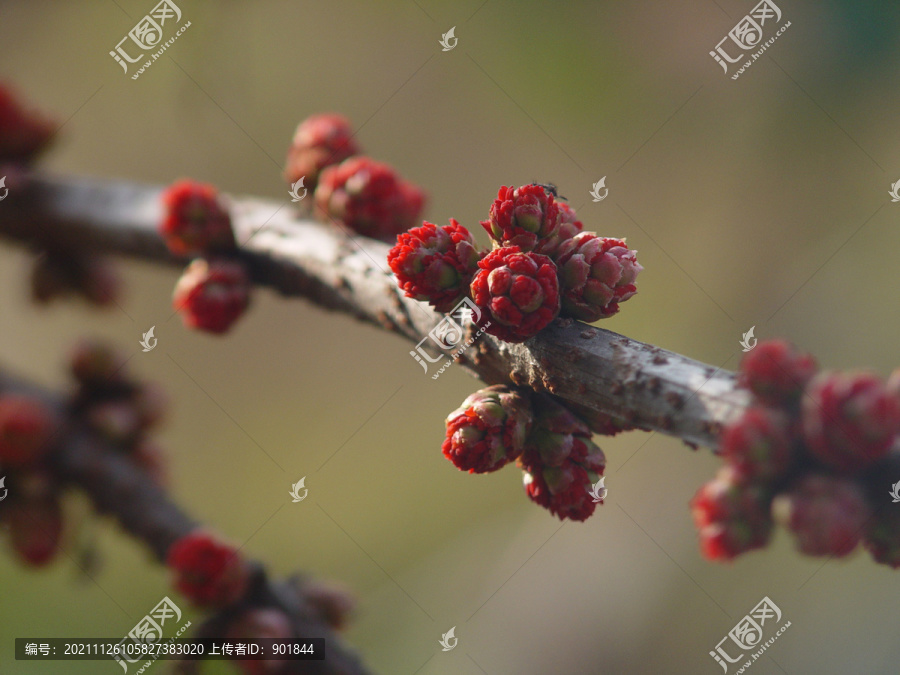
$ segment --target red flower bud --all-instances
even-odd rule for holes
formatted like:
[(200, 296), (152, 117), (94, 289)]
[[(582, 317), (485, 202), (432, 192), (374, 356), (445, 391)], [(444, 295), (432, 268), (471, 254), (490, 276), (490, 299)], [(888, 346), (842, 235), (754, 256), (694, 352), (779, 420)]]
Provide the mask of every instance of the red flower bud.
[(181, 180), (174, 183), (164, 191), (161, 198), (165, 209), (165, 218), (159, 228), (170, 250), (177, 255), (195, 255), (217, 251), (227, 251), (236, 247), (229, 213), (220, 200), (217, 189), (211, 185), (188, 180)]
[(596, 510), (596, 504), (590, 496), (591, 479), (587, 471), (578, 464), (567, 462), (560, 466), (554, 467), (531, 467), (523, 472), (523, 483), (528, 497), (534, 502), (547, 509), (561, 520), (585, 521)]
[(883, 382), (876, 375), (865, 373), (838, 373), (824, 372), (811, 381), (801, 402), (803, 437), (807, 447), (815, 458), (836, 469), (847, 472), (860, 471), (886, 455), (900, 430), (900, 400), (889, 392)]
[(321, 171), (327, 167), (337, 164), (354, 155), (359, 154), (360, 150), (353, 136), (353, 131), (349, 121), (343, 116), (332, 113), (311, 115), (298, 126), (288, 153), (284, 175), (287, 182), (293, 184), (301, 178), (305, 178), (304, 186), (313, 191), (318, 182)]
[(240, 262), (228, 260), (216, 260), (196, 259), (188, 266), (176, 286), (173, 299), (173, 307), (182, 314), (183, 321), (186, 326), (218, 334), (225, 333), (244, 312), (249, 304), (250, 282), (246, 269)]
[(477, 473), (496, 471), (517, 458), (523, 450), (525, 438), (531, 427), (532, 413), (530, 402), (526, 396), (503, 385), (495, 385), (481, 390), (466, 398), (461, 407), (449, 415), (446, 420), (446, 438), (442, 446), (443, 455), (461, 470)]
[(539, 242), (548, 238), (555, 232), (559, 221), (559, 208), (553, 196), (539, 185), (531, 184), (517, 188), (502, 186), (491, 207), (489, 220), (482, 222), (482, 226), (499, 246), (517, 246), (523, 252), (532, 251)]
[(636, 260), (636, 251), (629, 249), (623, 240), (602, 237), (590, 232), (582, 232), (561, 243), (555, 255), (555, 261), (559, 269), (559, 276), (562, 298), (562, 309), (566, 315), (588, 322), (610, 317), (619, 311), (619, 303), (629, 300), (636, 292), (635, 280), (643, 268)]
[(525, 473), (523, 478), (526, 492), (531, 500), (547, 509), (562, 520), (567, 519), (584, 521), (594, 512), (597, 503), (591, 494), (592, 482), (604, 473), (606, 463), (604, 453), (592, 440), (591, 431), (585, 423), (567, 409), (549, 397), (537, 396), (534, 404), (537, 412), (531, 433), (527, 437), (524, 451), (518, 463)]
[(536, 334), (556, 318), (560, 309), (559, 292), (555, 266), (548, 256), (532, 253), (522, 253), (516, 246), (496, 249), (487, 254), (478, 264), (481, 269), (471, 282), (471, 292), (474, 302), (482, 311), (479, 326), (484, 327), (485, 331), (505, 341), (513, 343), (523, 342)]
[(871, 511), (861, 486), (853, 480), (821, 474), (810, 474), (801, 478), (788, 492), (776, 496), (772, 505), (772, 513), (775, 520), (794, 534), (798, 549), (805, 554), (815, 556), (845, 556), (855, 549), (865, 531)]
[(757, 407), (750, 407), (740, 417), (725, 428), (720, 445), (720, 452), (728, 463), (735, 468), (743, 478), (767, 481), (777, 478), (785, 474), (794, 460), (794, 439), (791, 433), (790, 421), (787, 415), (779, 410)]
[(315, 193), (315, 203), (319, 213), (325, 217), (344, 224), (348, 228), (362, 235), (390, 242), (398, 235), (406, 231), (418, 221), (425, 202), (424, 193), (417, 187), (400, 179), (392, 167), (363, 156), (354, 156), (337, 165), (326, 168), (321, 174)]
[(428, 222), (398, 236), (397, 243), (388, 253), (388, 262), (397, 279), (398, 284), (408, 297), (428, 302), (438, 311), (444, 313), (451, 311), (468, 293), (470, 283), (478, 268), (479, 255), (469, 231), (455, 220), (450, 218), (450, 225), (440, 227)]
[(56, 423), (51, 413), (44, 404), (37, 400), (28, 397), (10, 394), (0, 395), (0, 463), (14, 467), (20, 467), (33, 464), (40, 460), (47, 451)]
[(764, 402), (774, 405), (796, 402), (804, 388), (817, 371), (817, 364), (812, 356), (799, 351), (785, 340), (769, 340), (758, 344), (755, 349), (746, 353), (741, 363), (739, 381), (741, 385), (749, 389)]
[(714, 479), (701, 487), (691, 501), (691, 507), (696, 527), (698, 528), (702, 553), (709, 560), (730, 560), (747, 551), (764, 546), (768, 542), (772, 527), (772, 520), (769, 512), (770, 496), (763, 486), (745, 481), (732, 467), (723, 467)]
[(209, 534), (198, 530), (185, 535), (171, 546), (167, 558), (167, 566), (171, 568), (175, 574), (175, 587), (196, 605), (215, 607), (225, 607), (241, 599), (247, 588), (249, 574), (247, 566), (236, 549), (227, 544), (221, 542)]

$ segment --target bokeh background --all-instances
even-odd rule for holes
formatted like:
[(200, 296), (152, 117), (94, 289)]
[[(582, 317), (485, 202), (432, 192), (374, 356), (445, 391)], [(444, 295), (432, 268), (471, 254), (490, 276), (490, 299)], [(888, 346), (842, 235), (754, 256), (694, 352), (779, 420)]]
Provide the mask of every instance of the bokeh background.
[[(898, 4), (873, 1), (779, 1), (790, 27), (746, 73), (732, 81), (707, 54), (753, 5), (752, 0), (593, 2), (484, 1), (177, 1), (192, 26), (135, 82), (107, 54), (155, 2), (151, 0), (0, 1), (0, 76), (66, 124), (45, 165), (54, 171), (165, 184), (181, 176), (211, 181), (227, 192), (289, 199), (279, 171), (295, 125), (311, 112), (335, 110), (352, 118), (364, 149), (430, 190), (429, 221), (455, 218), (477, 230), (499, 185), (554, 181), (591, 230), (628, 239), (645, 267), (636, 297), (602, 326), (728, 369), (737, 367), (741, 334), (755, 324), (757, 337), (788, 336), (832, 367), (868, 366), (884, 374), (897, 364), (899, 210), (887, 193), (900, 174)], [(674, 438), (639, 432), (600, 441), (609, 458), (607, 503), (587, 522), (562, 524), (526, 499), (515, 467), (482, 477), (459, 473), (440, 455), (444, 416), (479, 384), (458, 367), (432, 382), (409, 357), (407, 343), (352, 320), (258, 290), (252, 310), (225, 340), (186, 331), (168, 306), (177, 271), (121, 259), (128, 296), (121, 308), (101, 313), (74, 302), (36, 309), (27, 299), (28, 253), (0, 241), (0, 364), (50, 387), (65, 388), (64, 353), (80, 335), (104, 336), (132, 354), (133, 372), (166, 385), (173, 407), (161, 439), (168, 449), (174, 496), (190, 511), (283, 575), (297, 570), (346, 583), (359, 595), (358, 614), (346, 636), (375, 672), (384, 674), (719, 673), (708, 651), (765, 595), (779, 605), (793, 626), (753, 666), (752, 673), (897, 673), (900, 654), (897, 632), (900, 576), (860, 553), (840, 563), (800, 557), (781, 531), (769, 548), (724, 567), (701, 559), (686, 503), (718, 465), (706, 448), (693, 453)], [(69, 552), (48, 570), (31, 571), (0, 555), (0, 673), (116, 673), (118, 666), (101, 662), (22, 664), (11, 658), (15, 636), (121, 636), (169, 591), (166, 574), (141, 547), (75, 497), (69, 501)], [(78, 549), (95, 546), (101, 562), (90, 578), (78, 571)], [(310, 497), (292, 505), (287, 491), (305, 475)], [(160, 344), (143, 354), (137, 340), (153, 324)], [(594, 204), (587, 191), (604, 175), (610, 196)], [(437, 640), (455, 625), (458, 648), (443, 654)], [(444, 53), (437, 40), (454, 25), (459, 43)], [(205, 672), (233, 672), (220, 662)]]

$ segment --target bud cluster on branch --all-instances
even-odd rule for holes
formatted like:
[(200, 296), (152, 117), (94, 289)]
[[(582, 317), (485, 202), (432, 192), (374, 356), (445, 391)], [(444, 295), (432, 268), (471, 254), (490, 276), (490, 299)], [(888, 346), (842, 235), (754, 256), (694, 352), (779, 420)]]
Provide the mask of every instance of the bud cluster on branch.
[[(50, 563), (64, 545), (62, 491), (70, 485), (83, 489), (101, 512), (114, 514), (124, 528), (144, 542), (171, 570), (175, 587), (195, 606), (212, 612), (196, 632), (201, 636), (234, 639), (325, 637), (325, 661), (311, 666), (303, 661), (240, 659), (234, 663), (251, 675), (286, 675), (314, 671), (336, 675), (361, 675), (366, 671), (333, 633), (345, 624), (354, 602), (343, 588), (296, 578), (280, 583), (271, 582), (262, 566), (243, 557), (238, 549), (197, 526), (170, 501), (164, 491), (166, 475), (162, 453), (148, 436), (164, 415), (167, 401), (158, 387), (136, 381), (127, 374), (124, 357), (105, 344), (84, 341), (74, 349), (69, 366), (77, 386), (64, 400), (27, 386), (0, 373), (0, 519), (13, 550), (24, 563), (35, 567)], [(247, 305), (250, 285), (248, 268), (238, 254), (229, 213), (212, 186), (181, 180), (163, 194), (159, 204), (166, 211), (158, 226), (173, 256), (196, 256), (175, 290), (175, 304), (188, 325), (217, 333), (226, 331)], [(99, 306), (115, 303), (119, 285), (106, 263), (75, 237), (57, 241), (24, 222), (31, 244), (42, 250), (32, 275), (32, 295), (40, 303), (74, 290)], [(27, 163), (49, 142), (53, 127), (28, 112), (0, 85), (0, 173), (11, 175), (16, 196), (33, 194), (35, 184)], [(198, 661), (181, 662), (180, 673), (196, 672)]]
[(635, 280), (642, 267), (624, 241), (585, 232), (572, 207), (557, 201), (555, 187), (532, 184), (515, 188), (502, 186), (489, 211), (489, 219), (480, 223), (492, 238), (493, 250), (479, 252), (468, 230), (455, 220), (440, 228), (429, 222), (400, 235), (386, 258), (401, 287), (409, 298), (427, 302), (438, 311), (447, 312), (465, 298), (470, 298), (480, 311), (477, 326), (508, 343), (521, 343), (538, 334), (560, 315), (592, 322), (618, 313), (620, 304), (636, 294)]
[[(428, 222), (401, 235), (386, 257), (399, 286), (409, 298), (427, 302), (438, 311), (448, 312), (465, 299), (471, 300), (477, 313), (474, 326), (506, 343), (523, 343), (537, 335), (560, 316), (591, 321), (611, 317), (619, 311), (619, 304), (636, 294), (635, 280), (643, 268), (623, 240), (587, 233), (570, 205), (558, 201), (554, 185), (529, 184), (518, 188), (502, 186), (482, 225), (492, 239), (493, 250), (479, 252), (469, 231), (454, 220), (440, 228)], [(599, 479), (605, 467), (604, 453), (591, 441), (591, 427), (552, 397), (499, 385), (476, 392), (448, 417), (443, 452), (459, 469), (475, 473), (492, 472), (515, 460), (523, 471), (527, 496), (562, 519), (585, 520), (603, 500), (592, 495), (593, 481)], [(595, 414), (592, 427), (600, 433), (613, 434), (633, 426)]]
[[(605, 455), (591, 437), (631, 429), (658, 430), (694, 444), (717, 446), (727, 465), (691, 502), (705, 555), (724, 560), (766, 544), (776, 521), (793, 533), (801, 553), (844, 556), (862, 542), (878, 562), (900, 567), (900, 517), (885, 505), (886, 480), (900, 470), (898, 377), (887, 383), (870, 374), (817, 373), (815, 361), (780, 341), (761, 345), (743, 362), (739, 388), (735, 375), (583, 323), (613, 317), (634, 294), (641, 265), (624, 240), (590, 233), (551, 185), (501, 186), (481, 225), (491, 238), (491, 250), (480, 250), (470, 232), (454, 219), (444, 226), (419, 221), (426, 195), (386, 165), (362, 155), (348, 121), (337, 114), (316, 115), (299, 124), (284, 170), (295, 202), (310, 189), (319, 225), (274, 202), (222, 196), (214, 187), (187, 179), (161, 191), (141, 186), (50, 178), (29, 172), (26, 162), (49, 141), (48, 127), (27, 115), (0, 87), (0, 165), (14, 177), (16, 192), (0, 212), (0, 233), (45, 251), (35, 268), (33, 292), (41, 301), (72, 289), (100, 305), (115, 302), (117, 283), (97, 253), (116, 252), (187, 266), (172, 300), (187, 326), (223, 335), (247, 309), (254, 283), (346, 313), (417, 342), (463, 301), (472, 309), (479, 339), (467, 342), (458, 361), (490, 386), (470, 396), (446, 421), (445, 456), (461, 470), (485, 474), (516, 462), (529, 498), (561, 519), (584, 521), (604, 499)], [(189, 521), (164, 497), (160, 460), (144, 434), (159, 418), (161, 402), (148, 388), (111, 374), (102, 354), (94, 352), (73, 368), (80, 384), (60, 426), (52, 419), (59, 412), (27, 401), (0, 402), (0, 460), (37, 475), (47, 466), (51, 481), (34, 480), (27, 517), (40, 521), (47, 538), (33, 542), (11, 525), (14, 546), (27, 561), (45, 562), (56, 549), (61, 523), (55, 480), (82, 485), (102, 510), (113, 512), (171, 568), (177, 588), (196, 604), (215, 611), (199, 634), (300, 635), (299, 626), (340, 626), (349, 602), (344, 594), (271, 583), (257, 564), (242, 559), (237, 549)], [(335, 642), (332, 672), (362, 672)], [(139, 498), (150, 514), (137, 512), (121, 495), (144, 475)], [(112, 452), (91, 451), (85, 439), (101, 439)], [(55, 428), (61, 437), (55, 450), (44, 436)], [(115, 489), (103, 493), (99, 476)], [(241, 664), (250, 673), (259, 664)]]
[[(6, 527), (9, 542), (21, 561), (30, 566), (45, 566), (65, 547), (63, 506), (60, 497), (67, 487), (83, 490), (101, 513), (112, 515), (126, 531), (146, 544), (155, 557), (170, 568), (175, 586), (196, 608), (211, 612), (195, 632), (196, 637), (215, 637), (227, 639), (325, 637), (326, 661), (317, 672), (339, 675), (362, 675), (367, 672), (334, 631), (344, 627), (353, 604), (347, 592), (338, 586), (295, 577), (283, 582), (271, 580), (261, 565), (238, 554), (238, 550), (200, 527), (170, 500), (159, 480), (161, 455), (143, 456), (144, 431), (158, 422), (162, 408), (155, 394), (151, 403), (141, 392), (149, 389), (126, 376), (116, 351), (97, 343), (83, 343), (74, 350), (70, 368), (78, 383), (73, 393), (63, 398), (28, 385), (0, 370), (0, 468), (8, 494), (0, 503), (0, 520)], [(309, 672), (307, 661), (241, 661), (234, 662), (247, 674), (291, 675)], [(193, 672), (199, 662), (184, 662), (180, 672)], [(119, 409), (113, 414), (108, 413), (107, 405), (113, 401)]]
[(312, 115), (298, 126), (288, 153), (284, 176), (289, 183), (313, 190), (316, 212), (324, 220), (362, 235), (390, 242), (399, 234), (416, 224), (425, 205), (426, 195), (421, 189), (400, 177), (392, 167), (362, 154), (349, 122), (345, 117), (332, 113)]
[(755, 403), (723, 430), (719, 451), (726, 463), (714, 480), (701, 487), (691, 503), (704, 554), (710, 559), (729, 560), (747, 551), (767, 545), (775, 522), (793, 534), (798, 550), (806, 555), (840, 557), (850, 554), (861, 541), (877, 562), (900, 568), (900, 515), (890, 495), (893, 477), (900, 487), (900, 370), (886, 383), (871, 372), (819, 372), (815, 360), (780, 339), (761, 343), (743, 358), (740, 383), (752, 392)]

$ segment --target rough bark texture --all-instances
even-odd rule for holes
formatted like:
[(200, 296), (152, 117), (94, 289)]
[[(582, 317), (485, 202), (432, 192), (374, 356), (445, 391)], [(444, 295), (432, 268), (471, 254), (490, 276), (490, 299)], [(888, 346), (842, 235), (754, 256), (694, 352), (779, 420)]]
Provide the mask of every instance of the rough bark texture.
[[(164, 564), (170, 545), (195, 528), (198, 524), (186, 514), (134, 463), (122, 453), (69, 417), (66, 402), (61, 398), (0, 373), (0, 391), (24, 393), (39, 398), (52, 407), (61, 423), (49, 465), (63, 483), (79, 487), (89, 496), (98, 512), (112, 515), (127, 532), (145, 543), (158, 561)], [(326, 661), (293, 661), (286, 673), (326, 675), (366, 675), (367, 671), (305, 596), (303, 579), (280, 581), (271, 580), (260, 563), (250, 562), (253, 580), (246, 595), (239, 603), (208, 620), (208, 630), (194, 631), (198, 636), (223, 637), (230, 619), (247, 607), (278, 607), (290, 617), (298, 637), (325, 637)]]
[[(600, 429), (600, 416), (606, 415), (635, 426), (675, 436), (693, 444), (715, 446), (718, 428), (748, 405), (748, 395), (736, 388), (733, 374), (648, 344), (572, 320), (559, 320), (524, 344), (510, 345), (483, 334), (460, 358), (460, 363), (488, 384), (513, 383), (554, 394)], [(302, 296), (327, 309), (343, 312), (402, 336), (416, 344), (443, 318), (424, 304), (404, 297), (387, 269), (387, 244), (348, 234), (332, 224), (315, 223), (302, 215), (291, 203), (236, 197), (231, 199), (236, 236), (256, 282), (288, 296)], [(10, 195), (0, 209), (0, 234), (20, 241), (89, 248), (180, 265), (185, 262), (170, 255), (156, 230), (161, 214), (158, 187), (106, 180), (39, 175), (34, 177), (29, 188)]]

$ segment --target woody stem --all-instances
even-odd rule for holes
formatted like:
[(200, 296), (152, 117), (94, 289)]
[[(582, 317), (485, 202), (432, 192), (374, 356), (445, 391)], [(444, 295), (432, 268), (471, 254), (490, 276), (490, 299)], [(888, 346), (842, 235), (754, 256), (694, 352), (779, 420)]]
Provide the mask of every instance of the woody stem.
[[(738, 415), (749, 404), (749, 395), (737, 388), (734, 374), (667, 350), (573, 320), (560, 319), (524, 344), (508, 344), (484, 334), (463, 352), (458, 362), (488, 384), (510, 383), (548, 392), (582, 415), (595, 430), (603, 427), (603, 415), (645, 429), (658, 431), (697, 445), (714, 446), (720, 426)], [(232, 197), (232, 216), (237, 241), (255, 282), (287, 296), (303, 297), (326, 309), (342, 312), (419, 344), (442, 318), (424, 304), (405, 297), (388, 271), (386, 261), (388, 245), (301, 217), (286, 198), (284, 202), (247, 197)], [(28, 189), (10, 197), (0, 210), (0, 236), (34, 245), (82, 247), (180, 266), (186, 262), (169, 254), (156, 228), (161, 219), (160, 187), (112, 180), (98, 180), (37, 174)], [(410, 359), (410, 372), (418, 372), (420, 365)]]

